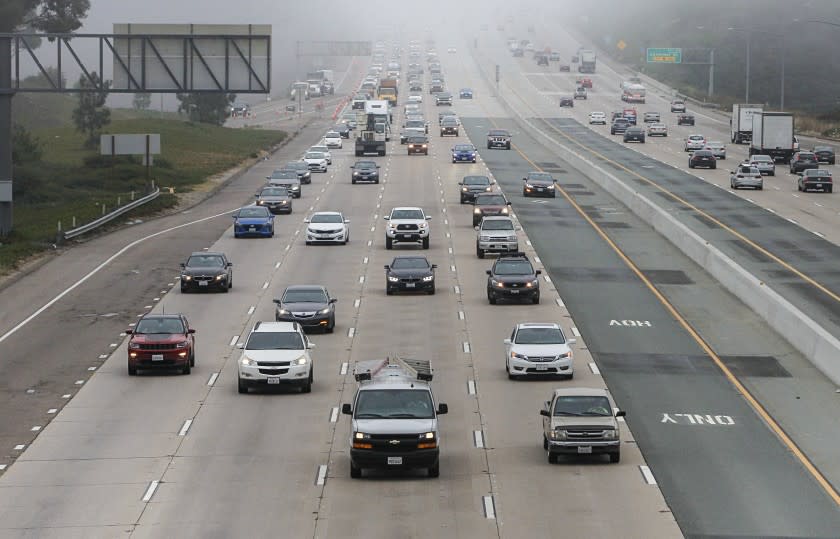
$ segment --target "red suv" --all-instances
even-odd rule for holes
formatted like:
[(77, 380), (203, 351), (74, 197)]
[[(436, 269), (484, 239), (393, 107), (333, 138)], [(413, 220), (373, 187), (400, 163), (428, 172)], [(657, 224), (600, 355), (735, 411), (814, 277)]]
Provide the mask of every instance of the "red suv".
[(194, 352), (195, 344), (194, 336), (195, 330), (191, 329), (185, 316), (181, 314), (147, 314), (140, 319), (134, 329), (125, 331), (130, 337), (128, 345), (128, 375), (136, 375), (139, 369), (164, 368), (180, 368), (183, 374), (190, 374), (191, 367), (195, 365), (195, 356)]

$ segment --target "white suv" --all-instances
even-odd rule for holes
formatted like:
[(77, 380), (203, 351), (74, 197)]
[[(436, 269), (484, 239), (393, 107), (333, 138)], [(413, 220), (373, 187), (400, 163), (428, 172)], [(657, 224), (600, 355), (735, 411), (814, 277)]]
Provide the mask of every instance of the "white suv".
[(392, 209), (390, 214), (383, 218), (388, 222), (386, 229), (386, 249), (392, 249), (394, 243), (422, 243), (423, 249), (429, 249), (429, 239), (430, 227), (428, 222), (432, 217), (426, 216), (423, 210), (418, 207), (397, 207)]
[(519, 323), (514, 329), (510, 338), (504, 340), (505, 350), (505, 367), (509, 378), (513, 379), (530, 375), (559, 375), (571, 379), (574, 375), (572, 352), (569, 345), (575, 343), (577, 339), (567, 339), (559, 325), (554, 323)]
[(303, 393), (311, 392), (313, 381), (313, 362), (308, 351), (316, 346), (309, 341), (298, 322), (257, 322), (249, 334), (246, 342), (240, 345), (243, 351), (238, 362), (238, 393), (248, 393), (249, 388), (286, 384), (300, 387)]

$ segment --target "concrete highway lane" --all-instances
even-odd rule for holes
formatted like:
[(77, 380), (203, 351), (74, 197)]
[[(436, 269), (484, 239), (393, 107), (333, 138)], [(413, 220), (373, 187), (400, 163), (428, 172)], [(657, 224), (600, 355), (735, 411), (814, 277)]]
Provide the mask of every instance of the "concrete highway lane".
[[(687, 536), (831, 537), (840, 524), (838, 509), (713, 363), (706, 353), (569, 202), (559, 195), (557, 199), (523, 199), (521, 176), (536, 163), (556, 165), (559, 185), (568, 185), (568, 193), (598, 220), (602, 229), (638, 253), (640, 269), (660, 286), (683, 274), (680, 267), (692, 264), (616, 201), (590, 183), (580, 184), (568, 165), (559, 162), (529, 136), (521, 135), (515, 142), (531, 162), (514, 151), (483, 151), (484, 160), (513, 202), (513, 207), (575, 321), (619, 405), (628, 408), (628, 422), (681, 527)], [(509, 122), (482, 118), (464, 118), (470, 138), (481, 141), (489, 124), (511, 129)], [(692, 295), (707, 306), (713, 306), (720, 291), (697, 291)], [(740, 335), (761, 350), (760, 337), (747, 326)], [(687, 290), (695, 284), (689, 280), (682, 287)], [(716, 343), (716, 334), (703, 336)]]

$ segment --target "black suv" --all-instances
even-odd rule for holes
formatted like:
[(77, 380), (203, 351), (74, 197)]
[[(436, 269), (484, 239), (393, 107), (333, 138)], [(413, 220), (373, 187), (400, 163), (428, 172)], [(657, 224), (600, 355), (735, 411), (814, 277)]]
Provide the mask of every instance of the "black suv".
[(612, 135), (619, 134), (623, 134), (631, 125), (629, 121), (625, 118), (618, 118), (613, 121), (610, 130)]
[(833, 165), (835, 164), (835, 152), (833, 147), (829, 146), (814, 146), (814, 154), (816, 155), (818, 162)]
[(424, 256), (416, 255), (396, 256), (390, 264), (384, 266), (386, 277), (386, 294), (391, 295), (397, 291), (416, 292), (424, 292), (430, 295), (435, 295), (435, 273), (436, 265), (430, 263)]
[(289, 285), (285, 290), (281, 298), (273, 300), (276, 305), (275, 314), (275, 321), (296, 322), (305, 328), (321, 328), (327, 333), (332, 333), (335, 327), (335, 304), (338, 299), (331, 297), (325, 286), (315, 285)]
[(540, 300), (539, 276), (542, 270), (535, 270), (533, 266), (525, 253), (511, 253), (503, 254), (496, 260), (491, 269), (486, 272), (488, 276), (487, 285), (487, 296), (490, 304), (496, 304), (498, 299), (517, 299), (528, 300), (537, 305)]
[(232, 263), (227, 259), (225, 254), (217, 252), (193, 252), (186, 262), (180, 264), (181, 268), (180, 285), (181, 292), (187, 292), (191, 290), (219, 290), (226, 293), (232, 286)]
[(351, 168), (352, 172), (351, 179), (352, 184), (355, 184), (360, 181), (367, 182), (379, 183), (379, 170), (380, 166), (373, 161), (357, 161)]
[(551, 173), (533, 171), (528, 173), (527, 177), (523, 178), (523, 197), (534, 196), (546, 196), (556, 198), (555, 181)]
[(461, 204), (470, 203), (474, 203), (477, 194), (488, 192), (492, 192), (494, 183), (488, 176), (473, 175), (465, 176), (462, 181), (457, 184), (461, 186), (460, 201)]

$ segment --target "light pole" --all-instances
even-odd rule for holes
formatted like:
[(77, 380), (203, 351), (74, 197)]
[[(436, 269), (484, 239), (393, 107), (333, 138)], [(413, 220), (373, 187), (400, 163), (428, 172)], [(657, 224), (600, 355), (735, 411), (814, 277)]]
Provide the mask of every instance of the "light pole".
[[(785, 100), (785, 77), (786, 35), (784, 32), (778, 33), (752, 28), (730, 27), (726, 30), (733, 31), (742, 31), (747, 33), (746, 48), (746, 69), (745, 92), (745, 103), (749, 103), (750, 85), (751, 44), (751, 37), (754, 32), (763, 33), (780, 38), (780, 44), (781, 48), (780, 53), (780, 73), (781, 77), (780, 84), (780, 110), (784, 110)], [(810, 22), (819, 22), (817, 21), (807, 21)]]

